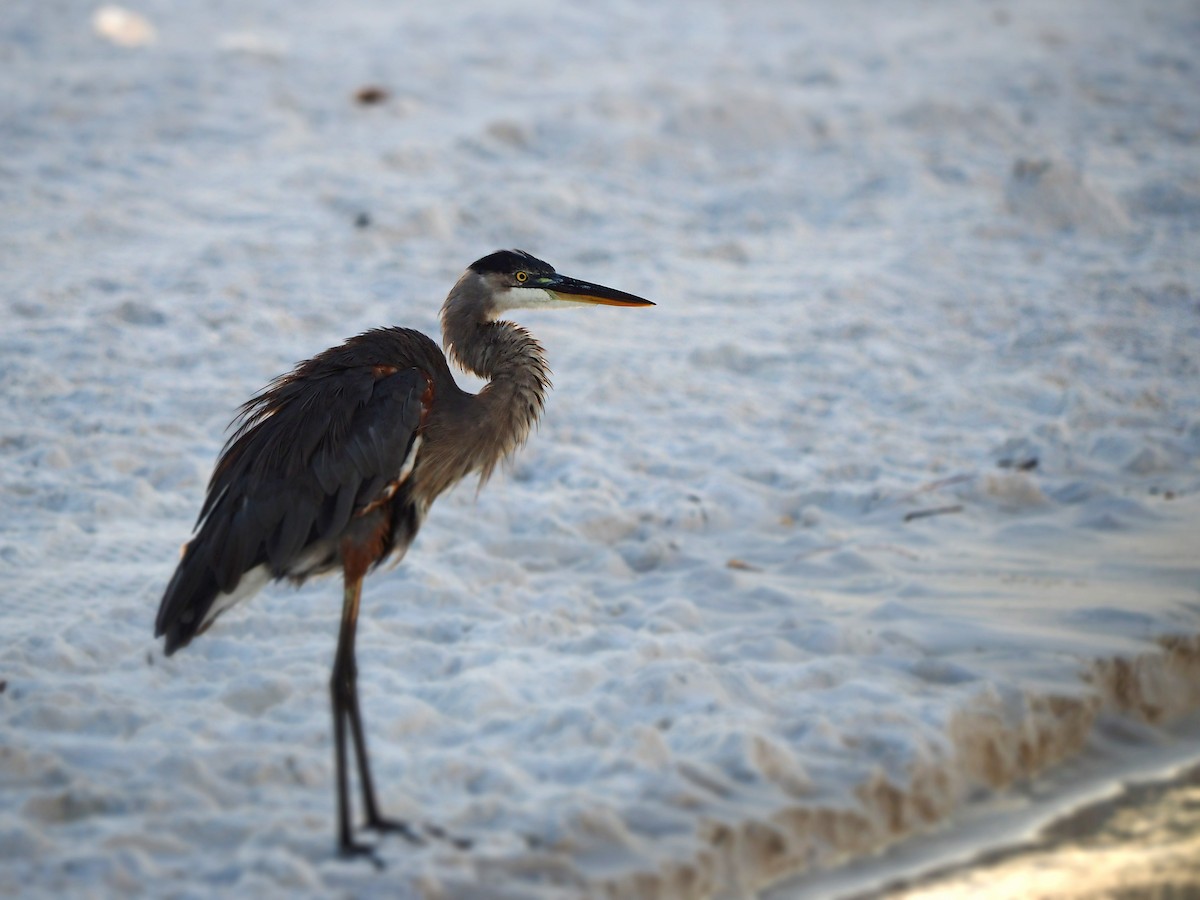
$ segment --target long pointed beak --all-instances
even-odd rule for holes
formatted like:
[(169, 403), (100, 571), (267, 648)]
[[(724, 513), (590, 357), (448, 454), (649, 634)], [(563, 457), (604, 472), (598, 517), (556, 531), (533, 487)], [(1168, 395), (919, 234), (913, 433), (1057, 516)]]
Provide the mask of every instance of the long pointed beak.
[(619, 306), (634, 307), (655, 306), (653, 302), (637, 296), (604, 286), (572, 278), (555, 273), (530, 279), (526, 286), (542, 289), (564, 301)]

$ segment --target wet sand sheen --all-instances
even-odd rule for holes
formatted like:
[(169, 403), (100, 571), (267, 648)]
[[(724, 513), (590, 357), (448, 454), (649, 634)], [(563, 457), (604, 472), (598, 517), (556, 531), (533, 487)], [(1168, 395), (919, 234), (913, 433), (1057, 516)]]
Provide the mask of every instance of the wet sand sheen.
[(854, 900), (947, 900), (970, 897), (986, 900), (1086, 900), (1103, 897), (1119, 897), (1123, 900), (1151, 900), (1155, 898), (1187, 898), (1200, 896), (1200, 763), (1167, 780), (1127, 785), (1118, 796), (1086, 806), (1045, 827), (1035, 841), (989, 853), (966, 864), (930, 873), (912, 882), (895, 882), (876, 892), (856, 895)]

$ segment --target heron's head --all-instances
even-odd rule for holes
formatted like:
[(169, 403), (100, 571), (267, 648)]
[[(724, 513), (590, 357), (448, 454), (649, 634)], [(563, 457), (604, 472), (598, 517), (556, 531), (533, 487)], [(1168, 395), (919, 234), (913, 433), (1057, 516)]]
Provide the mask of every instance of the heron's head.
[(495, 252), (472, 263), (452, 291), (446, 307), (456, 301), (473, 309), (480, 319), (493, 320), (508, 310), (522, 308), (562, 307), (582, 304), (622, 306), (654, 306), (652, 302), (625, 292), (559, 274), (551, 265), (520, 250)]

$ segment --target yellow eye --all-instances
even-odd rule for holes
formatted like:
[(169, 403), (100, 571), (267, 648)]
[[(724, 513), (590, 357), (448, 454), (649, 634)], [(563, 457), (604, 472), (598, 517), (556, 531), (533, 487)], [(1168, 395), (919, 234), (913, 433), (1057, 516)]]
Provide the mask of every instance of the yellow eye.
[(523, 283), (527, 281), (528, 276), (526, 272), (522, 271), (517, 271), (515, 277), (518, 283)]

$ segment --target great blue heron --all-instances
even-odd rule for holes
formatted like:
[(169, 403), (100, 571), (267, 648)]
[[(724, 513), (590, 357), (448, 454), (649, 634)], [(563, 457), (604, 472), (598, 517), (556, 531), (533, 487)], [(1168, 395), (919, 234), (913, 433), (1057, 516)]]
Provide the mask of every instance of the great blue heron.
[(370, 771), (356, 686), (355, 637), (363, 577), (386, 557), (404, 555), (436, 496), (471, 473), (479, 472), (482, 484), (499, 462), (524, 442), (542, 410), (550, 374), (541, 346), (525, 329), (498, 318), (510, 309), (591, 304), (652, 307), (650, 300), (558, 274), (549, 264), (521, 251), (500, 251), (473, 262), (450, 291), (441, 311), (444, 347), (461, 367), (489, 381), (477, 395), (459, 389), (437, 344), (418, 331), (393, 327), (370, 330), (299, 365), (244, 404), (213, 472), (195, 530), (161, 602), (155, 626), (169, 656), (211, 626), (217, 617), (273, 580), (305, 581), (309, 576), (342, 569), (344, 581), (343, 613), (331, 678), (339, 847), (344, 855), (372, 854), (372, 848), (352, 839), (346, 749), (348, 723), (359, 773), (366, 827), (420, 840), (408, 823), (385, 818), (379, 811)]

